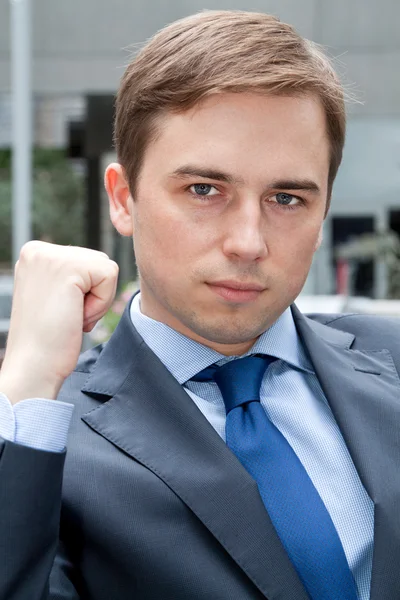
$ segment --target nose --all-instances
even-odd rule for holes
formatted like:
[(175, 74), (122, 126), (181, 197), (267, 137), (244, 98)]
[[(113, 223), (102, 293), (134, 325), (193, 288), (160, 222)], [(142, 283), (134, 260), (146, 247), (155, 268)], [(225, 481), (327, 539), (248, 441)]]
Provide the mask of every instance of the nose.
[(259, 199), (253, 198), (247, 198), (237, 204), (236, 207), (232, 207), (231, 214), (226, 215), (225, 230), (225, 235), (223, 245), (223, 251), (226, 256), (246, 262), (253, 262), (265, 258), (268, 252), (265, 236), (262, 209)]

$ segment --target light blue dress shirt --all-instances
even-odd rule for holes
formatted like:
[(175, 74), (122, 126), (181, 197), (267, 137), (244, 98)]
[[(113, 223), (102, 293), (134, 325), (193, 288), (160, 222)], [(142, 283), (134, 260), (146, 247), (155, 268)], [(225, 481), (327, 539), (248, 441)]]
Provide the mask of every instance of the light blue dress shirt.
[[(287, 309), (270, 329), (261, 335), (246, 355), (261, 353), (279, 358), (267, 370), (262, 382), (260, 393), (261, 403), (271, 420), (288, 440), (303, 464), (326, 506), (337, 530), (358, 588), (360, 600), (369, 600), (373, 549), (374, 506), (362, 485), (342, 436), (297, 333), (290, 309)], [(222, 364), (237, 357), (227, 357), (182, 335), (164, 324), (143, 315), (140, 310), (140, 295), (136, 295), (131, 305), (131, 319), (142, 338), (182, 386), (219, 435), (225, 440), (225, 407), (218, 386), (213, 382), (194, 382), (189, 379), (212, 363)], [(69, 404), (38, 399), (24, 401), (16, 405), (14, 411), (6, 398), (0, 394), (0, 435), (7, 439), (48, 450), (61, 450), (64, 446), (72, 408)], [(21, 431), (25, 433), (23, 439), (18, 436)]]

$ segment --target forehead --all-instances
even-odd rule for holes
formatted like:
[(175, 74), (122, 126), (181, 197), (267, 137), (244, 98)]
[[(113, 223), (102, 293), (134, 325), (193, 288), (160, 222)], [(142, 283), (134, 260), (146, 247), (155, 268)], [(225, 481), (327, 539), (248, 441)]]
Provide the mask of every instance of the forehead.
[(181, 164), (194, 163), (234, 170), (241, 173), (242, 177), (251, 179), (261, 174), (277, 176), (295, 175), (313, 177), (323, 181), (328, 174), (330, 153), (325, 114), (319, 101), (312, 96), (278, 96), (244, 93), (224, 94), (210, 96), (189, 110), (179, 113), (168, 113), (160, 117), (157, 137), (148, 145), (143, 166), (144, 171), (157, 165), (160, 171), (175, 169)]

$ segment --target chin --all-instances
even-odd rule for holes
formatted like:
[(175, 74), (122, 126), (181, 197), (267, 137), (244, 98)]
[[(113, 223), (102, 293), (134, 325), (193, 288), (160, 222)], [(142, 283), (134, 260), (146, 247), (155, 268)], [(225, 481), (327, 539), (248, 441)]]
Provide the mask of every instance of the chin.
[(190, 323), (186, 321), (184, 325), (198, 336), (210, 342), (222, 344), (240, 344), (254, 340), (266, 330), (270, 324), (258, 321), (251, 323), (249, 319), (239, 319), (232, 317), (219, 319), (212, 322), (206, 318), (193, 320)]

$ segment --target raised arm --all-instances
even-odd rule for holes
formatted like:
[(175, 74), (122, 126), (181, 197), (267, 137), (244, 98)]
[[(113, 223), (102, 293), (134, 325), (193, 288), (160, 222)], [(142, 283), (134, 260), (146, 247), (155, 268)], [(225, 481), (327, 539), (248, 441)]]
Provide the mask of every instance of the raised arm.
[[(14, 413), (8, 413), (13, 425), (24, 411), (25, 428), (29, 433), (18, 444), (18, 437), (10, 425), (0, 440), (0, 600), (48, 600), (49, 596), (49, 578), (59, 542), (58, 538), (62, 493), (62, 482), (65, 451), (51, 445), (54, 441), (51, 430), (58, 417), (55, 410), (39, 409), (44, 400), (29, 403), (27, 411), (18, 410), (27, 399), (55, 400), (64, 381), (73, 370), (77, 362), (82, 342), (82, 334), (91, 330), (108, 309), (115, 295), (118, 272), (118, 266), (103, 253), (82, 248), (62, 247), (40, 242), (29, 242), (23, 249), (16, 267), (12, 314), (6, 353), (0, 374), (0, 392), (6, 396), (14, 407)], [(77, 596), (60, 565), (57, 584), (61, 587), (56, 600), (75, 600)], [(7, 415), (3, 415), (3, 427), (7, 420)], [(60, 404), (60, 412), (66, 408)]]

